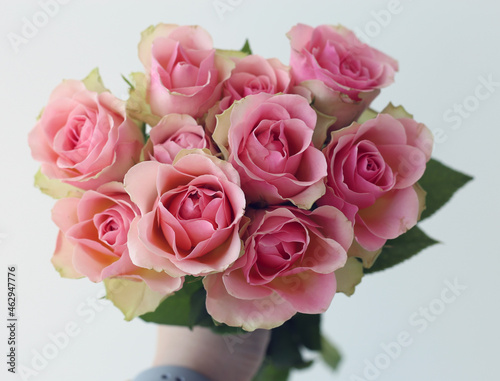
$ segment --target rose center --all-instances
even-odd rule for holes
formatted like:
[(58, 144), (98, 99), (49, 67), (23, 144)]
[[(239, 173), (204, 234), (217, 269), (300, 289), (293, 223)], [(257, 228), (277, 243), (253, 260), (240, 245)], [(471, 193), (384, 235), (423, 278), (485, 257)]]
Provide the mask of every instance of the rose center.
[(259, 76), (252, 79), (245, 87), (243, 95), (245, 97), (249, 95), (256, 94), (263, 92), (272, 93), (274, 90), (271, 82), (268, 77), (264, 76)]
[(355, 58), (351, 54), (342, 60), (339, 66), (340, 71), (342, 74), (351, 78), (366, 79), (370, 78), (370, 74), (368, 68), (364, 67), (360, 60)]
[(101, 215), (96, 222), (97, 224), (99, 239), (103, 242), (107, 244), (112, 247), (119, 243), (118, 240), (120, 225), (113, 216), (107, 216)]
[(71, 127), (68, 132), (67, 138), (68, 147), (66, 147), (70, 150), (74, 149), (78, 144), (80, 140), (80, 137), (81, 131), (85, 123), (85, 119), (82, 117), (77, 117), (79, 118), (75, 118), (73, 125)]
[(357, 169), (358, 174), (366, 180), (372, 183), (376, 183), (380, 179), (383, 174), (384, 163), (382, 162), (380, 157), (373, 156), (369, 154), (363, 154), (358, 158)]
[(283, 143), (281, 142), (280, 137), (280, 132), (275, 130), (268, 135), (266, 134), (260, 134), (258, 138), (262, 145), (269, 151), (271, 151), (269, 154), (270, 156), (276, 153), (283, 157), (286, 155), (285, 147)]
[(260, 283), (270, 281), (276, 276), (292, 268), (303, 257), (308, 241), (307, 236), (302, 225), (297, 222), (293, 222), (283, 225), (278, 231), (261, 236), (257, 238), (255, 248), (257, 256), (253, 268), (250, 272), (251, 283)]
[(179, 216), (184, 219), (187, 220), (200, 218), (202, 216), (202, 212), (201, 208), (200, 203), (201, 196), (198, 190), (193, 190), (188, 193), (187, 197), (185, 198), (179, 211)]

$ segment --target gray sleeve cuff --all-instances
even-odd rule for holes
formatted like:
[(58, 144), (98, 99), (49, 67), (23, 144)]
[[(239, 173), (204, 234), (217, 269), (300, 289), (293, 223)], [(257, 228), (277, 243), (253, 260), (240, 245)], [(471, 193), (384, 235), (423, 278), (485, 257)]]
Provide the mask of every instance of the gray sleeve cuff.
[(158, 367), (150, 368), (140, 373), (133, 381), (210, 381), (207, 377), (197, 372), (187, 368), (176, 366), (160, 366)]

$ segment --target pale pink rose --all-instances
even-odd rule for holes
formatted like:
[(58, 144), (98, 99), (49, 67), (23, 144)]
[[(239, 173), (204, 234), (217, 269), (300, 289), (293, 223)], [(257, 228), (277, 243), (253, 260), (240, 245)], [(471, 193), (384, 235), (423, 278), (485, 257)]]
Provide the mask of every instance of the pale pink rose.
[(432, 135), (426, 126), (408, 118), (397, 119), (387, 114), (380, 114), (374, 119), (369, 120), (362, 124), (354, 123), (348, 127), (332, 132), (331, 141), (324, 150), (328, 164), (327, 193), (317, 202), (322, 205), (332, 205), (340, 209), (354, 224), (355, 238), (362, 247), (370, 251), (375, 251), (382, 247), (387, 240), (398, 237), (416, 224), (421, 210), (421, 203), (419, 191), (415, 185), (425, 171), (426, 163), (430, 158), (432, 147)]
[(64, 198), (57, 201), (52, 213), (52, 218), (60, 230), (57, 246), (52, 261), (57, 270), (62, 274), (80, 274), (86, 276), (93, 282), (99, 282), (105, 279), (118, 277), (144, 281), (151, 289), (164, 295), (169, 294), (181, 288), (183, 279), (171, 277), (165, 273), (138, 267), (131, 262), (127, 242), (127, 237), (131, 223), (139, 212), (138, 208), (132, 203), (122, 184), (117, 182), (112, 182), (99, 187), (97, 191), (90, 190), (84, 193), (82, 198)]
[(280, 325), (298, 312), (312, 314), (318, 314), (326, 311), (336, 291), (336, 281), (334, 271), (345, 265), (347, 258), (347, 251), (353, 239), (352, 225), (340, 211), (330, 206), (322, 206), (311, 212), (292, 207), (280, 207), (249, 212), (251, 223), (244, 235), (244, 254), (225, 273), (209, 275), (204, 280), (204, 285), (207, 292), (206, 306), (209, 313), (215, 320), (231, 326), (243, 327), (247, 332), (260, 328), (270, 329)]
[(170, 165), (174, 160), (176, 155), (183, 149), (211, 149), (210, 141), (202, 126), (198, 125), (195, 119), (188, 115), (174, 114), (169, 114), (161, 119), (159, 123), (150, 130), (150, 137), (143, 150), (143, 155), (145, 160), (153, 160)]
[(250, 203), (280, 204), (290, 201), (301, 208), (309, 209), (316, 200), (325, 193), (324, 179), (326, 175), (326, 162), (321, 152), (312, 145), (312, 138), (316, 122), (316, 114), (303, 97), (296, 95), (274, 95), (262, 93), (249, 96), (236, 103), (219, 117), (213, 138), (227, 159), (238, 171), (241, 177), (242, 187)]
[(173, 276), (195, 275), (199, 276), (218, 271), (223, 271), (240, 256), (241, 245), (238, 230), (245, 207), (244, 194), (240, 187), (240, 180), (237, 172), (230, 164), (200, 150), (185, 151), (185, 156), (178, 155), (175, 162), (171, 165), (150, 161), (140, 163), (132, 168), (125, 177), (125, 186), (132, 199), (139, 207), (141, 214), (134, 219), (128, 238), (131, 260), (138, 266), (166, 272)]
[(287, 91), (290, 84), (290, 77), (289, 68), (283, 64), (276, 58), (266, 59), (257, 55), (250, 55), (237, 61), (235, 67), (232, 71), (230, 77), (223, 83), (223, 98), (221, 102), (221, 106), (222, 110), (227, 109), (233, 102), (241, 99), (249, 95), (257, 94), (262, 92), (271, 94), (284, 93)]
[(334, 26), (322, 25), (315, 28), (302, 24), (298, 24), (289, 31), (288, 36), (291, 42), (291, 55), (290, 62), (293, 78), (295, 83), (305, 87), (310, 91), (315, 99), (314, 106), (322, 113), (338, 118), (333, 127), (337, 129), (348, 125), (357, 118), (378, 94), (381, 88), (388, 86), (393, 82), (395, 73), (398, 69), (398, 65), (395, 60), (381, 52), (363, 43), (355, 36), (353, 32), (342, 26)]
[(125, 102), (119, 100), (107, 91), (99, 92), (88, 90), (83, 82), (74, 80), (66, 80), (54, 90), (38, 122), (28, 136), (33, 158), (40, 161), (42, 173), (51, 179), (56, 179), (82, 189), (95, 189), (102, 184), (112, 181), (121, 181), (129, 168), (139, 161), (140, 153), (144, 143), (142, 135), (136, 124), (126, 116)]
[(149, 79), (146, 96), (152, 112), (157, 115), (162, 116), (172, 113), (188, 114), (194, 117), (200, 117), (220, 99), (222, 82), (228, 77), (234, 64), (230, 59), (218, 54), (214, 48), (210, 35), (202, 28), (198, 26), (180, 26), (168, 24), (159, 24), (155, 27), (150, 27), (142, 33), (142, 38), (139, 44), (139, 57), (144, 65)]
[(236, 65), (232, 71), (230, 76), (223, 84), (223, 98), (209, 112), (209, 116), (206, 121), (208, 130), (213, 131), (215, 124), (215, 115), (221, 113), (228, 108), (235, 102), (249, 95), (258, 94), (262, 92), (271, 94), (282, 93), (286, 93), (289, 88), (291, 79), (290, 78), (289, 68), (283, 64), (276, 58), (266, 59), (257, 55), (250, 55), (240, 59), (235, 59)]

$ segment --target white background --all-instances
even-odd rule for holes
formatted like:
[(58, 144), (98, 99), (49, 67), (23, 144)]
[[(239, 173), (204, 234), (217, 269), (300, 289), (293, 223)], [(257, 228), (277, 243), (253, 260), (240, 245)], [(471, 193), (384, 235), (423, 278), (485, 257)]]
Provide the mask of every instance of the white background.
[[(401, 104), (439, 135), (434, 154), (436, 158), (475, 177), (448, 205), (422, 226), (427, 233), (442, 242), (409, 261), (383, 273), (366, 276), (353, 297), (336, 296), (324, 320), (324, 331), (343, 351), (343, 361), (339, 371), (333, 374), (320, 362), (310, 370), (296, 373), (291, 380), (354, 380), (353, 375), (362, 377), (368, 362), (389, 365), (372, 379), (388, 381), (461, 381), (498, 379), (499, 311), (499, 286), (500, 252), (498, 243), (499, 142), (498, 110), (500, 97), (499, 6), (497, 1), (434, 0), (402, 1), (389, 21), (387, 14), (389, 0), (268, 1), (260, 0), (221, 0), (227, 4), (239, 4), (221, 15), (216, 12), (212, 0), (114, 1), (68, 0), (16, 53), (8, 39), (8, 33), (22, 34), (24, 19), (33, 20), (41, 9), (38, 1), (1, 1), (0, 12), (0, 190), (0, 320), (6, 321), (6, 274), (8, 265), (17, 264), (18, 282), (18, 366), (33, 368), (33, 361), (38, 361), (38, 374), (25, 379), (40, 381), (124, 381), (149, 365), (154, 351), (155, 327), (138, 320), (127, 323), (113, 306), (92, 305), (92, 298), (101, 297), (101, 287), (86, 280), (62, 280), (50, 264), (57, 230), (49, 219), (53, 201), (33, 187), (33, 176), (39, 166), (31, 159), (26, 137), (52, 90), (63, 78), (83, 79), (92, 68), (98, 66), (107, 86), (119, 97), (126, 97), (126, 86), (119, 75), (141, 70), (136, 49), (142, 29), (158, 22), (201, 25), (212, 34), (216, 48), (239, 49), (248, 36), (254, 53), (288, 62), (289, 46), (285, 33), (298, 22), (314, 25), (340, 23), (354, 30), (365, 31), (372, 45), (398, 59), (401, 68), (394, 84), (383, 92), (373, 105), (380, 110), (390, 101)], [(467, 287), (422, 333), (409, 320), (421, 307), (436, 306), (447, 279)], [(64, 331), (69, 322), (79, 333), (44, 365), (37, 358), (51, 342), (50, 336)], [(387, 364), (381, 362), (382, 344), (394, 341), (403, 330), (410, 334), (411, 344)], [(7, 329), (0, 328), (0, 380), (22, 380), (19, 375), (11, 376), (6, 372)], [(465, 103), (471, 111), (459, 121), (449, 121), (454, 105)], [(482, 100), (474, 100), (477, 87), (490, 77), (496, 84), (488, 91), (482, 88)]]

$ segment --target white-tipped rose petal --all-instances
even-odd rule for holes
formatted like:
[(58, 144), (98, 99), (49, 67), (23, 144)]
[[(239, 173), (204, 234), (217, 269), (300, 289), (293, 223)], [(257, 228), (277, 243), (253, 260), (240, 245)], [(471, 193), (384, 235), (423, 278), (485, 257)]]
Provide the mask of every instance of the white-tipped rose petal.
[(155, 310), (159, 305), (168, 295), (156, 292), (150, 289), (144, 282), (127, 279), (117, 278), (111, 278), (104, 281), (106, 288), (106, 298), (110, 300), (115, 306), (121, 310), (124, 315), (125, 320), (129, 321), (136, 317)]
[(335, 271), (335, 274), (337, 282), (337, 292), (341, 292), (348, 296), (350, 296), (355, 292), (355, 288), (361, 281), (364, 274), (363, 269), (362, 263), (355, 258), (348, 258), (345, 266)]
[(231, 326), (240, 327), (249, 332), (259, 329), (272, 329), (281, 325), (295, 315), (296, 311), (292, 306), (277, 294), (271, 294), (271, 296), (252, 300), (245, 300), (236, 298), (227, 293), (222, 281), (222, 274), (217, 274), (206, 277), (203, 282), (207, 293), (206, 307), (209, 314), (217, 321)]

